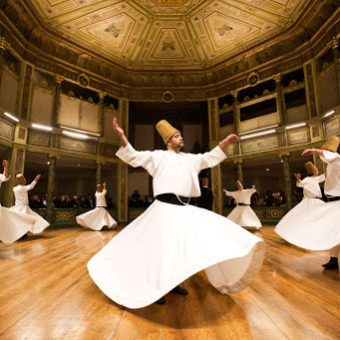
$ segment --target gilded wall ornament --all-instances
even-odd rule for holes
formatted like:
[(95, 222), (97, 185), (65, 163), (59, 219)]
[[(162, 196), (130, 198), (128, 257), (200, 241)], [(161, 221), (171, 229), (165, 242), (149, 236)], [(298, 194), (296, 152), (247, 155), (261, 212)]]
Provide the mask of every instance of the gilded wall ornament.
[(254, 86), (259, 82), (260, 78), (258, 73), (254, 72), (253, 72), (249, 74), (247, 78), (247, 81), (250, 86)]
[(89, 82), (89, 78), (86, 74), (82, 73), (78, 75), (78, 81), (81, 86), (86, 87), (88, 86), (90, 81)]
[(174, 96), (173, 92), (169, 91), (165, 91), (165, 93), (164, 91), (162, 95), (162, 99), (165, 103), (169, 103), (173, 101), (174, 100)]

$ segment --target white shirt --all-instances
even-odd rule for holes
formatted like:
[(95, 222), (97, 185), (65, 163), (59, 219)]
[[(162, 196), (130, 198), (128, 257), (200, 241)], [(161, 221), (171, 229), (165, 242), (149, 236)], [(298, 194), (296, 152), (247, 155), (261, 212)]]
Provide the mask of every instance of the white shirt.
[(234, 192), (226, 191), (225, 195), (230, 196), (235, 199), (236, 203), (239, 204), (239, 203), (248, 204), (250, 205), (251, 201), (251, 197), (256, 191), (256, 189), (241, 189), (243, 190), (232, 191)]
[(15, 196), (15, 205), (17, 206), (21, 206), (28, 205), (29, 201), (28, 200), (28, 191), (29, 191), (34, 188), (37, 183), (35, 180), (29, 185), (18, 185), (13, 188), (13, 189)]
[(102, 192), (100, 192), (96, 191), (95, 195), (96, 199), (96, 207), (107, 207), (106, 201), (105, 197), (107, 193), (107, 190), (105, 189), (104, 188)]
[(323, 156), (320, 156), (321, 160), (326, 163), (327, 163), (327, 170), (326, 168), (327, 176), (325, 181), (324, 190), (326, 195), (335, 197), (336, 196), (340, 196), (340, 156), (338, 153), (325, 150), (323, 150)]
[(312, 176), (306, 177), (302, 180), (301, 181), (296, 183), (297, 188), (298, 187), (303, 188), (303, 193), (304, 197), (313, 198), (321, 198), (322, 194), (320, 188), (319, 183), (325, 181), (325, 175), (323, 174), (319, 176)]
[(129, 144), (125, 147), (121, 147), (116, 154), (120, 159), (134, 167), (140, 166), (146, 169), (153, 178), (153, 186), (154, 196), (166, 193), (172, 193), (183, 196), (190, 197), (199, 197), (201, 194), (198, 177), (199, 172), (203, 169), (215, 166), (225, 159), (226, 155), (218, 146), (209, 152), (202, 154), (178, 153), (166, 150), (144, 151), (138, 152)]
[(0, 186), (1, 188), (1, 183), (4, 182), (8, 181), (10, 179), (10, 175), (9, 177), (5, 177), (5, 175), (4, 174), (0, 174)]

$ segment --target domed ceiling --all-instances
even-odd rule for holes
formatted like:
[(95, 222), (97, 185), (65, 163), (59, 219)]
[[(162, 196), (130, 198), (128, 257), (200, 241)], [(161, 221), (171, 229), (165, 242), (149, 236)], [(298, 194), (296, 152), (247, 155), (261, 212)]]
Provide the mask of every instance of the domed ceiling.
[(206, 69), (243, 53), (278, 36), (281, 32), (286, 31), (313, 2), (309, 0), (136, 0), (126, 1), (104, 0), (20, 0), (39, 17), (44, 26), (57, 33), (67, 40), (77, 44), (92, 52), (129, 69), (142, 70), (171, 70)]

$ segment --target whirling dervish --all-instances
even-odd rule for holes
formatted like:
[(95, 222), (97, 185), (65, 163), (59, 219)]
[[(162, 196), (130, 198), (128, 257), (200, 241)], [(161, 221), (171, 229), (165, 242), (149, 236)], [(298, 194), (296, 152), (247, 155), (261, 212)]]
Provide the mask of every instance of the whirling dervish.
[(26, 180), (22, 173), (16, 176), (17, 184), (13, 189), (15, 197), (15, 205), (10, 208), (11, 211), (19, 212), (30, 216), (34, 217), (35, 221), (33, 226), (29, 231), (35, 234), (40, 233), (50, 225), (48, 221), (47, 221), (37, 213), (35, 212), (29, 207), (28, 192), (34, 188), (41, 177), (40, 173), (35, 178), (30, 185), (26, 185)]
[[(29, 232), (33, 227), (35, 222), (34, 218), (25, 214), (15, 212), (1, 206), (0, 203), (0, 241), (7, 243), (11, 243), (16, 241)], [(4, 173), (0, 175), (0, 188), (2, 182), (6, 182), (10, 179), (9, 174), (9, 164), (7, 160), (3, 160)]]
[(259, 219), (255, 213), (250, 206), (251, 201), (251, 197), (256, 191), (254, 184), (251, 189), (244, 189), (242, 184), (239, 180), (235, 183), (238, 189), (237, 191), (228, 191), (224, 188), (223, 191), (225, 195), (234, 198), (235, 202), (236, 202), (236, 206), (227, 217), (229, 219), (243, 227), (247, 227), (259, 229), (263, 226), (262, 225)]
[(89, 261), (88, 268), (90, 276), (102, 291), (115, 302), (130, 308), (141, 308), (157, 301), (160, 305), (165, 302), (164, 295), (171, 291), (185, 296), (188, 292), (178, 284), (204, 268), (210, 282), (222, 294), (238, 292), (245, 288), (254, 277), (262, 265), (265, 249), (265, 245), (263, 241), (231, 221), (216, 213), (189, 204), (191, 198), (200, 196), (198, 174), (203, 169), (215, 166), (227, 157), (223, 151), (227, 144), (240, 140), (233, 133), (223, 140), (212, 151), (202, 154), (189, 154), (181, 152), (184, 142), (181, 133), (165, 120), (158, 122), (156, 126), (168, 150), (144, 151), (136, 151), (128, 141), (123, 130), (114, 118), (113, 126), (123, 145), (116, 154), (120, 159), (134, 167), (142, 166), (153, 178), (153, 188), (155, 200), (147, 210), (126, 227)]
[(340, 250), (340, 156), (337, 152), (339, 144), (339, 138), (335, 136), (331, 136), (320, 148), (307, 149), (303, 151), (302, 156), (317, 154), (323, 162), (327, 163), (326, 175), (324, 189), (325, 194), (328, 200), (325, 204), (319, 203), (297, 218), (289, 229), (295, 232), (282, 233), (279, 227), (277, 232), (285, 239), (293, 244), (306, 249), (315, 251), (330, 250), (330, 259), (328, 263), (322, 264), (325, 269), (338, 269), (338, 254)]
[(94, 230), (101, 230), (105, 226), (109, 228), (117, 227), (117, 223), (112, 217), (106, 209), (107, 205), (105, 196), (107, 195), (106, 183), (97, 185), (97, 190), (95, 194), (96, 200), (96, 208), (89, 211), (83, 214), (77, 216), (76, 219), (77, 223), (82, 226)]
[(322, 195), (319, 183), (325, 182), (325, 174), (319, 175), (319, 171), (311, 161), (305, 163), (306, 171), (307, 169), (308, 176), (301, 180), (301, 173), (294, 173), (297, 181), (296, 186), (302, 188), (303, 188), (303, 200), (287, 213), (280, 221), (275, 228), (275, 231), (282, 237), (289, 242), (295, 244), (301, 244), (307, 235), (304, 232), (304, 228), (302, 228), (298, 225), (304, 220), (301, 217), (309, 213), (310, 210), (326, 204), (322, 199)]

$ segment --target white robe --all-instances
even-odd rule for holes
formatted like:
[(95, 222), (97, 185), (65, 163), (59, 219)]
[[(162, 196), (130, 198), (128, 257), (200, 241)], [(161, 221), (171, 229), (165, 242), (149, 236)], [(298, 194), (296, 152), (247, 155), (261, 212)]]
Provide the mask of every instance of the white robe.
[(28, 191), (32, 190), (35, 186), (37, 182), (33, 181), (30, 185), (18, 185), (13, 188), (14, 193), (15, 197), (15, 205), (10, 208), (11, 211), (18, 212), (31, 216), (35, 218), (35, 222), (33, 226), (30, 230), (33, 234), (40, 233), (50, 225), (49, 223), (38, 214), (31, 209), (28, 204)]
[[(251, 200), (251, 196), (257, 191), (254, 189), (241, 189), (243, 190), (232, 191), (234, 192), (226, 191), (226, 195), (231, 197), (235, 200), (237, 205), (231, 212), (227, 217), (234, 222), (244, 227), (253, 227), (257, 229), (261, 229), (262, 225), (259, 219), (255, 213), (250, 206)], [(239, 203), (248, 204), (247, 206), (238, 205)]]
[(78, 224), (84, 227), (89, 228), (93, 230), (101, 230), (105, 226), (112, 228), (117, 226), (117, 222), (116, 222), (105, 208), (107, 207), (106, 201), (105, 197), (107, 193), (106, 188), (102, 192), (98, 192), (98, 190), (95, 194), (96, 200), (96, 208), (89, 211), (83, 214), (76, 216), (76, 220)]
[[(8, 209), (3, 207), (0, 204), (0, 241), (6, 243), (10, 243), (14, 242), (23, 236), (29, 231), (30, 231), (33, 226), (35, 222), (35, 219), (31, 217), (21, 213), (13, 212)], [(0, 174), (0, 188), (2, 182), (9, 180), (9, 176), (7, 179), (3, 174)]]
[[(307, 196), (317, 193), (316, 185), (318, 180), (316, 178), (313, 185), (311, 180), (307, 180), (306, 185), (306, 192), (304, 189), (304, 195), (307, 195), (299, 205), (290, 211), (276, 227), (275, 230), (279, 235), (289, 242), (297, 246), (310, 250), (318, 251), (331, 249), (340, 243), (340, 201), (324, 203), (316, 199), (312, 199)], [(326, 195), (340, 196), (340, 156), (339, 154), (324, 150), (323, 155), (320, 157), (323, 162), (327, 163), (327, 174), (324, 187)], [(295, 208), (301, 213), (295, 214)], [(314, 186), (315, 190), (311, 189)]]
[[(264, 258), (265, 246), (263, 241), (224, 217), (207, 210), (190, 205), (181, 206), (155, 200), (146, 211), (126, 227), (90, 260), (88, 264), (89, 274), (101, 290), (114, 301), (129, 308), (139, 308), (147, 306), (156, 301), (182, 282), (199, 271), (205, 269), (211, 284), (222, 293), (238, 292), (246, 287), (260, 269)], [(200, 197), (198, 174), (202, 169), (215, 166), (227, 157), (218, 146), (209, 153), (195, 155), (168, 151), (138, 152), (130, 145), (119, 149), (117, 156), (134, 167), (143, 166), (153, 178), (154, 195), (169, 193), (190, 197)]]

